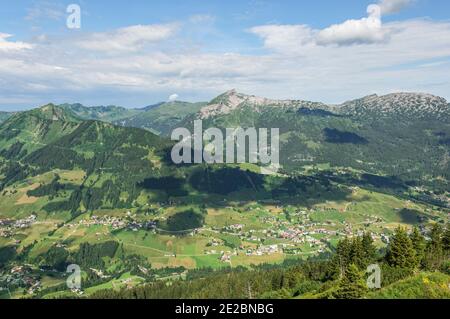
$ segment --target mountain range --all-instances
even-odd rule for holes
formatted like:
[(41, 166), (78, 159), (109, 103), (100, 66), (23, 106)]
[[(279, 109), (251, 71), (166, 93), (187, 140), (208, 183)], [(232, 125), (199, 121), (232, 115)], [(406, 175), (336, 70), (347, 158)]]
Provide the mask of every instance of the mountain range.
[[(87, 206), (99, 208), (115, 195), (127, 190), (121, 205), (132, 206), (139, 198), (139, 189), (145, 179), (170, 177), (177, 186), (175, 192), (181, 194), (195, 187), (191, 184), (195, 169), (183, 167), (173, 167), (168, 157), (172, 143), (168, 140), (171, 130), (177, 127), (191, 127), (195, 119), (202, 119), (205, 127), (233, 127), (280, 128), (281, 139), (280, 148), (282, 172), (289, 175), (304, 174), (325, 170), (347, 172), (346, 181), (377, 187), (384, 187), (397, 194), (402, 194), (418, 187), (427, 187), (429, 194), (421, 192), (419, 196), (442, 204), (438, 199), (449, 191), (449, 167), (450, 153), (448, 141), (450, 134), (449, 105), (444, 99), (424, 94), (401, 93), (382, 96), (374, 95), (337, 105), (295, 100), (273, 100), (247, 95), (231, 90), (206, 103), (169, 102), (156, 104), (142, 109), (127, 109), (115, 106), (89, 108), (78, 104), (48, 105), (32, 110), (11, 115), (0, 125), (0, 156), (2, 160), (2, 189), (30, 176), (56, 170), (83, 170), (87, 176), (76, 192), (61, 205), (74, 204), (69, 208), (74, 212)], [(111, 184), (105, 189), (103, 176), (111, 174)], [(94, 206), (88, 203), (96, 195), (98, 201)], [(235, 181), (236, 185), (247, 185), (246, 181)], [(178, 179), (187, 179), (188, 185)], [(167, 193), (171, 191), (166, 187), (162, 187)], [(202, 180), (201, 174), (195, 178)], [(332, 177), (341, 183), (338, 177)]]
[(157, 134), (170, 135), (169, 130), (183, 120), (187, 116), (197, 112), (207, 103), (203, 102), (197, 103), (193, 103), (178, 101), (173, 101), (169, 102), (162, 102), (141, 108), (129, 109), (118, 106), (101, 106), (87, 107), (80, 104), (63, 104), (59, 106), (66, 110), (75, 114), (81, 119), (90, 120), (95, 120), (109, 122), (121, 126), (134, 127), (149, 130)]
[[(128, 109), (115, 106), (87, 107), (80, 104), (46, 105), (27, 111), (1, 114), (0, 135), (0, 282), (11, 282), (11, 270), (26, 263), (29, 268), (15, 278), (13, 293), (23, 298), (23, 287), (28, 287), (35, 294), (39, 286), (41, 296), (55, 297), (52, 292), (65, 290), (65, 266), (72, 263), (80, 264), (91, 279), (87, 285), (96, 291), (95, 285), (111, 281), (113, 286), (129, 277), (136, 284), (164, 276), (185, 276), (187, 271), (208, 271), (233, 265), (251, 267), (255, 264), (289, 263), (295, 260), (335, 252), (337, 243), (344, 237), (370, 230), (380, 248), (385, 246), (384, 238), (393, 234), (397, 225), (425, 227), (431, 223), (444, 223), (449, 206), (450, 106), (444, 99), (425, 94), (400, 93), (381, 96), (374, 95), (337, 105), (296, 100), (274, 100), (247, 95), (231, 90), (206, 103), (165, 102), (138, 109)], [(260, 166), (252, 164), (173, 164), (170, 155), (174, 142), (169, 137), (173, 129), (179, 127), (191, 128), (197, 119), (203, 120), (203, 127), (229, 128), (233, 127), (280, 128), (281, 171), (274, 175), (261, 175)]]
[(0, 124), (11, 116), (11, 113), (7, 112), (4, 112), (0, 111)]
[(450, 106), (445, 99), (427, 94), (399, 93), (382, 96), (373, 95), (338, 105), (327, 105), (322, 103), (294, 100), (271, 100), (242, 94), (232, 90), (216, 98), (198, 112), (186, 118), (179, 126), (190, 127), (195, 119), (203, 119), (203, 127), (233, 127), (280, 128), (281, 140), (281, 159), (284, 169), (291, 173), (301, 171), (312, 165), (329, 165), (333, 167), (348, 167), (383, 176), (395, 176), (406, 182), (431, 185), (435, 188), (448, 189), (450, 155), (448, 145), (448, 139), (450, 135)]
[[(281, 159), (283, 167), (289, 172), (301, 171), (306, 167), (320, 164), (335, 167), (349, 167), (380, 175), (401, 177), (405, 181), (417, 181), (423, 184), (432, 183), (447, 187), (450, 155), (448, 145), (450, 134), (450, 106), (445, 99), (428, 94), (408, 93), (397, 93), (381, 96), (373, 95), (336, 105), (328, 105), (323, 103), (297, 100), (274, 100), (243, 94), (231, 89), (208, 103), (168, 102), (159, 103), (140, 109), (131, 109), (115, 106), (86, 107), (80, 104), (64, 104), (56, 107), (66, 111), (66, 117), (61, 119), (95, 120), (107, 122), (120, 126), (141, 128), (162, 136), (169, 136), (175, 127), (192, 127), (194, 119), (202, 119), (205, 128), (212, 127), (226, 128), (233, 127), (280, 128), (281, 140)], [(11, 116), (11, 113), (1, 113), (0, 118), (4, 121)], [(6, 127), (17, 125), (5, 123)]]

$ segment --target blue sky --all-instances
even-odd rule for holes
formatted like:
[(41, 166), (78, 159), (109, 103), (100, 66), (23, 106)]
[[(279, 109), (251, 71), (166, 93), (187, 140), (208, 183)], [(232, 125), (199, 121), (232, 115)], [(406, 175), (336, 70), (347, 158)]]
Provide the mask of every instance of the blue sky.
[[(355, 0), (337, 1), (333, 0), (311, 1), (288, 0), (282, 1), (257, 0), (239, 1), (190, 0), (180, 1), (102, 1), (19, 0), (9, 3), (0, 10), (0, 110), (24, 109), (47, 103), (79, 102), (89, 105), (114, 104), (129, 107), (139, 107), (163, 100), (175, 94), (182, 100), (209, 100), (224, 91), (233, 88), (246, 93), (275, 98), (294, 98), (336, 103), (374, 93), (382, 94), (397, 91), (416, 91), (427, 92), (450, 98), (450, 2), (445, 0), (381, 0), (367, 1)], [(67, 6), (73, 3), (79, 4), (82, 12), (80, 31), (66, 28)]]

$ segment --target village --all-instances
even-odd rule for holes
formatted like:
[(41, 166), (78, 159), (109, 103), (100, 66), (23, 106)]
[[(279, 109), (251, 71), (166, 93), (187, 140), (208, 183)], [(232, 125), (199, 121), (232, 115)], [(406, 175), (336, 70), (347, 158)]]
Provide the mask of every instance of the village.
[[(154, 236), (172, 237), (183, 236), (194, 238), (206, 238), (208, 243), (200, 248), (196, 255), (215, 256), (222, 263), (232, 265), (233, 260), (243, 260), (247, 258), (251, 260), (273, 260), (268, 257), (283, 258), (290, 256), (298, 258), (308, 258), (331, 250), (340, 238), (359, 236), (368, 231), (374, 240), (388, 245), (388, 235), (384, 226), (384, 220), (378, 216), (366, 214), (356, 222), (352, 222), (347, 219), (330, 219), (326, 218), (328, 214), (341, 214), (345, 212), (325, 207), (305, 208), (287, 205), (271, 206), (276, 212), (260, 204), (242, 209), (235, 207), (225, 207), (225, 211), (232, 211), (235, 218), (239, 218), (241, 222), (222, 225), (210, 224), (206, 223), (201, 227), (191, 230), (182, 234), (159, 229), (158, 224), (167, 218), (163, 211), (161, 215), (138, 214), (129, 210), (119, 214), (109, 215), (98, 215), (94, 214), (84, 215), (77, 219), (61, 226), (74, 232), (79, 228), (94, 228), (93, 232), (99, 241), (114, 232), (131, 232), (137, 235), (150, 233)], [(18, 220), (0, 220), (0, 237), (13, 237), (17, 232), (30, 227), (39, 222), (36, 215), (33, 214), (26, 218)], [(164, 257), (177, 258), (176, 249), (163, 249)], [(36, 282), (30, 283), (26, 286), (37, 288)], [(317, 213), (322, 214), (326, 217), (317, 220)], [(64, 244), (59, 241), (56, 246)], [(136, 241), (129, 244), (136, 245)], [(96, 229), (100, 226), (105, 227)]]
[(95, 215), (92, 216), (88, 219), (82, 219), (75, 223), (70, 223), (65, 225), (70, 229), (80, 226), (88, 227), (95, 226), (105, 226), (109, 227), (113, 230), (127, 229), (131, 231), (146, 230), (151, 230), (155, 229), (157, 224), (156, 221), (141, 221), (135, 218), (137, 216), (132, 214), (129, 210), (126, 214), (126, 217), (105, 216), (99, 217)]
[(20, 230), (28, 228), (35, 224), (37, 220), (37, 215), (33, 214), (28, 217), (23, 219), (17, 220), (4, 219), (0, 219), (0, 237), (8, 238), (13, 236), (17, 230)]
[[(273, 216), (260, 218), (260, 224), (266, 226), (264, 230), (247, 229), (246, 224), (232, 224), (221, 228), (213, 227), (210, 230), (221, 234), (238, 238), (242, 243), (239, 247), (235, 247), (231, 250), (225, 250), (209, 249), (205, 250), (205, 254), (220, 254), (220, 261), (230, 263), (233, 256), (244, 255), (249, 257), (252, 256), (269, 256), (274, 254), (295, 255), (304, 255), (306, 256), (323, 253), (329, 249), (333, 239), (347, 237), (361, 236), (370, 226), (382, 223), (382, 218), (371, 216), (367, 217), (360, 225), (353, 225), (344, 220), (343, 222), (336, 222), (328, 221), (320, 223), (311, 221), (309, 214), (315, 210), (308, 211), (298, 209), (288, 218), (281, 218)], [(369, 232), (373, 239), (388, 243), (388, 236), (382, 230)], [(213, 248), (226, 246), (223, 240), (212, 238), (208, 246)]]
[(0, 290), (4, 290), (11, 291), (17, 288), (25, 287), (26, 292), (31, 295), (40, 290), (42, 285), (40, 280), (37, 275), (33, 271), (31, 265), (18, 265), (7, 271), (0, 273)]

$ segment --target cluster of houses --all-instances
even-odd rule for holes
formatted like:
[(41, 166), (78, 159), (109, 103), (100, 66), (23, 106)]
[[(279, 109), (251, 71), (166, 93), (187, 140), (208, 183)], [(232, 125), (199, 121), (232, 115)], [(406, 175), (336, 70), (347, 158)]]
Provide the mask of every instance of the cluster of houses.
[(110, 227), (114, 230), (125, 229), (125, 228), (131, 231), (137, 231), (141, 229), (151, 230), (156, 228), (156, 221), (138, 221), (131, 218), (131, 215), (127, 215), (127, 218), (123, 218), (112, 216), (105, 216), (99, 217), (94, 215), (89, 219), (82, 219), (76, 223), (67, 225), (70, 229), (79, 226), (91, 227), (92, 226), (106, 226)]
[(259, 245), (258, 248), (254, 249), (249, 248), (248, 250), (247, 248), (246, 255), (249, 256), (257, 256), (270, 255), (281, 252), (280, 251), (279, 246), (275, 244), (273, 245)]
[(243, 231), (244, 225), (242, 224), (233, 224), (235, 225), (231, 225), (223, 227), (222, 230), (224, 232), (239, 233)]
[(0, 285), (4, 286), (9, 288), (9, 290), (16, 288), (26, 288), (29, 294), (33, 294), (41, 289), (41, 283), (39, 279), (32, 275), (30, 270), (31, 268), (25, 265), (19, 265), (21, 266), (16, 266), (11, 269), (8, 273), (4, 273), (0, 274)]
[[(260, 230), (248, 230), (244, 224), (235, 224), (225, 226), (217, 230), (221, 233), (236, 236), (244, 242), (257, 243), (257, 247), (245, 247), (242, 245), (233, 253), (220, 251), (221, 256), (220, 259), (224, 262), (229, 262), (234, 253), (243, 253), (248, 256), (258, 256), (269, 255), (278, 253), (293, 254), (318, 253), (325, 252), (331, 240), (338, 237), (345, 237), (362, 236), (368, 227), (384, 222), (380, 217), (367, 215), (367, 218), (356, 224), (344, 221), (341, 223), (333, 221), (329, 221), (319, 222), (311, 220), (309, 215), (316, 211), (313, 209), (292, 209), (288, 211), (284, 211), (289, 218), (281, 218), (281, 216), (261, 216), (260, 221), (262, 225), (266, 225), (266, 229)], [(381, 232), (371, 231), (372, 238), (387, 242), (388, 237)], [(208, 246), (214, 247), (221, 246), (224, 244), (219, 240), (211, 240)], [(218, 254), (217, 250), (213, 250), (205, 251), (205, 254)], [(269, 238), (271, 242), (278, 242), (278, 244), (269, 245), (264, 244)], [(329, 208), (321, 208), (321, 211), (335, 211), (335, 209)], [(294, 217), (298, 217), (294, 223), (289, 219)], [(355, 228), (360, 223), (363, 227)], [(306, 246), (310, 248), (305, 250)]]
[(37, 216), (33, 214), (28, 217), (23, 219), (17, 220), (11, 220), (3, 219), (5, 220), (0, 220), (0, 237), (4, 237), (7, 238), (13, 236), (16, 230), (25, 229), (31, 227), (37, 220)]
[(73, 228), (74, 228), (78, 226), (83, 226), (87, 227), (96, 226), (108, 226), (112, 228), (114, 230), (125, 228), (127, 224), (126, 220), (123, 219), (118, 217), (110, 216), (105, 216), (99, 217), (94, 215), (89, 219), (84, 219), (80, 220), (76, 223), (67, 224), (68, 229)]

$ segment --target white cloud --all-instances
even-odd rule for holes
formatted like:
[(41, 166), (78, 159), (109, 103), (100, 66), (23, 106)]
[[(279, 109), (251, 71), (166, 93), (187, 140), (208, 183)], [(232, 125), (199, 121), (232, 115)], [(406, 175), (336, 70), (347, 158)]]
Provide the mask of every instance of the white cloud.
[(112, 32), (96, 33), (92, 34), (78, 42), (79, 46), (85, 49), (96, 51), (135, 51), (143, 47), (145, 44), (158, 42), (168, 38), (174, 34), (178, 27), (176, 24), (165, 24), (161, 25), (136, 25), (118, 29)]
[(411, 4), (414, 0), (380, 0), (378, 4), (380, 6), (381, 12), (382, 15), (398, 13), (400, 11)]
[(390, 33), (394, 31), (383, 26), (382, 19), (383, 15), (395, 13), (400, 11), (407, 6), (411, 4), (414, 0), (381, 0), (376, 4), (372, 4), (367, 7), (367, 12), (368, 16), (360, 19), (351, 19), (339, 24), (335, 24), (321, 30), (315, 30), (306, 25), (270, 25), (254, 27), (249, 30), (264, 39), (266, 47), (279, 51), (292, 52), (307, 45), (321, 45), (325, 46), (334, 44), (340, 46), (360, 44), (370, 44), (383, 42), (389, 39)]
[[(443, 63), (450, 60), (450, 22), (436, 22), (426, 18), (385, 23), (383, 27), (390, 36), (389, 41), (374, 42), (369, 45), (335, 46), (317, 44), (318, 31), (304, 25), (275, 25), (254, 27), (251, 31), (263, 37), (265, 47), (273, 50), (264, 54), (254, 54), (224, 53), (217, 50), (184, 50), (182, 45), (183, 35), (178, 33), (168, 41), (161, 40), (158, 45), (148, 47), (142, 44), (134, 44), (141, 50), (122, 50), (120, 54), (112, 55), (107, 51), (95, 51), (95, 58), (71, 43), (81, 38), (66, 38), (53, 41), (51, 35), (43, 42), (34, 43), (33, 50), (23, 50), (18, 53), (0, 55), (0, 95), (5, 99), (21, 96), (39, 101), (79, 101), (94, 104), (122, 104), (136, 106), (167, 99), (174, 92), (187, 100), (207, 100), (215, 95), (234, 87), (243, 92), (274, 98), (297, 98), (333, 102), (339, 102), (374, 92), (379, 93), (391, 92), (393, 88), (408, 91), (424, 91), (449, 98), (450, 86), (450, 63)], [(84, 39), (93, 37), (87, 34)], [(176, 51), (172, 46), (176, 42)]]
[(13, 35), (10, 34), (0, 33), (0, 51), (6, 52), (11, 51), (17, 51), (27, 49), (31, 49), (33, 46), (31, 44), (23, 42), (18, 42), (8, 41), (8, 38), (11, 38)]
[(297, 50), (297, 48), (312, 44), (315, 40), (314, 33), (310, 27), (306, 25), (266, 25), (264, 26), (259, 26), (251, 28), (249, 31), (263, 38), (265, 47), (279, 51), (290, 52)]
[(361, 44), (381, 42), (385, 40), (387, 36), (387, 30), (382, 27), (381, 14), (381, 8), (377, 5), (369, 5), (367, 9), (368, 17), (357, 20), (348, 20), (341, 24), (336, 24), (320, 31), (317, 36), (317, 44), (322, 45), (336, 44), (341, 45)]
[(169, 96), (168, 100), (171, 102), (172, 102), (176, 101), (179, 97), (179, 95), (177, 94), (173, 94)]
[(389, 38), (389, 29), (383, 27), (381, 19), (381, 9), (378, 5), (372, 4), (367, 7), (368, 17), (356, 20), (354, 19), (348, 20), (340, 24), (335, 24), (321, 30), (315, 30), (306, 25), (270, 25), (254, 27), (249, 30), (264, 39), (265, 46), (274, 50), (287, 52), (302, 51), (298, 49), (313, 45), (324, 46), (335, 44), (341, 46), (359, 44), (366, 44), (377, 43), (385, 41)]

